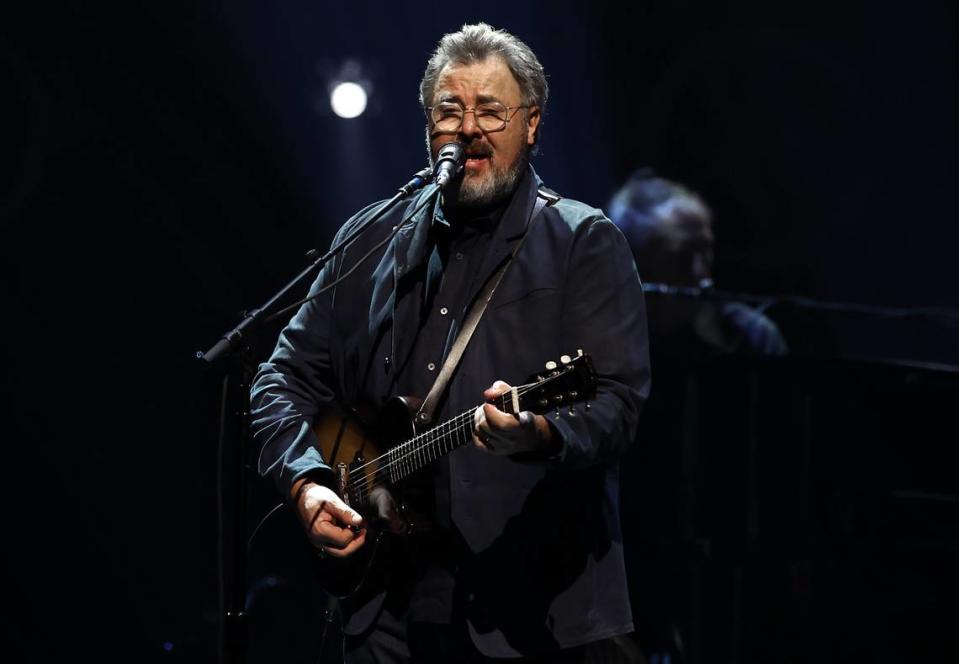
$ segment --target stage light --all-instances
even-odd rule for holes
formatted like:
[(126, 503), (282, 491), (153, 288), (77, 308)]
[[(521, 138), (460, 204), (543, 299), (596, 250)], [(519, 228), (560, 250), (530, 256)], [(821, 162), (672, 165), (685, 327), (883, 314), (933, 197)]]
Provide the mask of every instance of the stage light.
[(346, 81), (335, 84), (330, 95), (330, 104), (334, 113), (341, 118), (355, 118), (359, 116), (365, 111), (367, 104), (367, 94), (363, 86), (355, 82)]

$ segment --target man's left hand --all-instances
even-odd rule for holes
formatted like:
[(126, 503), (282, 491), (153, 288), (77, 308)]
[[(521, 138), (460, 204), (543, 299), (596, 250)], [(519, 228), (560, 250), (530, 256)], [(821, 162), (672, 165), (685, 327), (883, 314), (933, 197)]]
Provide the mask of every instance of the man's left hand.
[[(515, 415), (504, 412), (491, 403), (487, 403), (476, 409), (474, 416), (473, 441), (476, 446), (488, 452), (499, 455), (508, 455), (524, 452), (547, 452), (552, 447), (552, 430), (544, 417), (528, 411), (523, 411)], [(495, 381), (491, 387), (484, 391), (484, 398), (489, 402), (509, 391), (512, 387), (503, 381)]]

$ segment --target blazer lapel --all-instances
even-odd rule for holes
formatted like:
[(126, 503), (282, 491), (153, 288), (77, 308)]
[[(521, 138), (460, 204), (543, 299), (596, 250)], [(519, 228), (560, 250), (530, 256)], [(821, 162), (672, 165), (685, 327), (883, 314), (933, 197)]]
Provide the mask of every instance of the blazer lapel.
[(421, 193), (407, 209), (411, 210), (422, 204), (422, 209), (400, 227), (373, 274), (374, 284), (370, 306), (369, 331), (371, 338), (376, 338), (377, 334), (387, 326), (391, 326), (393, 364), (398, 366), (411, 350), (417, 324), (417, 313), (413, 298), (409, 296), (416, 285), (415, 273), (425, 259), (432, 216), (435, 203), (436, 188), (431, 188)]

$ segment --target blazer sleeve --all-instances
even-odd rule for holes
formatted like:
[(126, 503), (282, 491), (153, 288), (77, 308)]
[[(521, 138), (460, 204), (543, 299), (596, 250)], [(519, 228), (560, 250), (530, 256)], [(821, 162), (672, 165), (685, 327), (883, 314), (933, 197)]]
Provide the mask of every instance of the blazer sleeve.
[[(309, 476), (318, 483), (335, 487), (334, 471), (322, 458), (313, 426), (317, 414), (323, 406), (335, 402), (337, 381), (332, 367), (331, 342), (334, 287), (320, 295), (302, 305), (281, 333), (277, 344), (269, 360), (260, 365), (251, 389), (251, 430), (253, 442), (259, 449), (258, 470), (261, 476), (269, 477), (285, 499), (290, 499), (293, 485), (302, 477)], [(309, 295), (314, 295), (333, 282), (340, 270), (341, 255), (324, 267), (310, 288)], [(362, 222), (373, 205), (356, 215), (340, 229), (333, 241), (334, 246), (355, 226)]]
[(616, 461), (634, 440), (642, 407), (649, 394), (651, 379), (648, 351), (648, 335), (644, 296), (634, 261), (624, 237), (617, 227), (605, 217), (598, 215), (577, 226), (568, 258), (561, 327), (563, 348), (582, 349), (591, 355), (598, 378), (597, 394), (588, 411), (580, 408), (572, 415), (562, 410), (559, 415), (551, 414), (546, 417), (561, 438), (560, 452), (554, 460), (562, 466), (576, 467)]

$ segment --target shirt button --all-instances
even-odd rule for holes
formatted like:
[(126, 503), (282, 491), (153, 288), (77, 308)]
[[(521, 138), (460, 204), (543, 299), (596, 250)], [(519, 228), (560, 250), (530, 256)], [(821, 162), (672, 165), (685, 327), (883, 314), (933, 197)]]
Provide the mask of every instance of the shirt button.
[(448, 313), (448, 309), (445, 307), (444, 307), (440, 309), (440, 312), (442, 315), (446, 315)]
[(455, 255), (456, 260), (461, 260), (464, 258), (464, 254), (461, 252), (457, 252)]
[(433, 371), (435, 370), (435, 364), (431, 362), (427, 365), (427, 369), (432, 372)]

